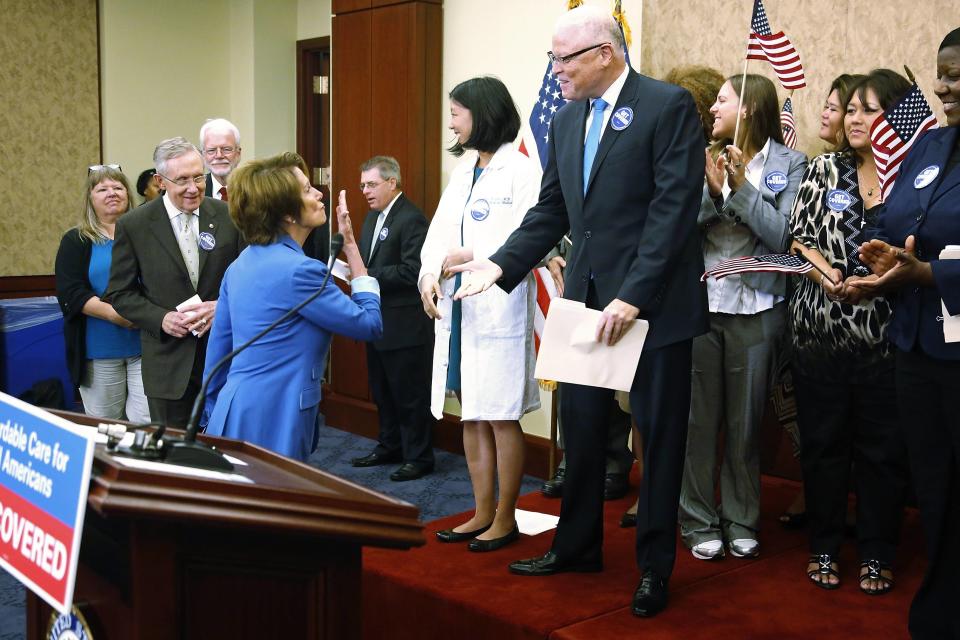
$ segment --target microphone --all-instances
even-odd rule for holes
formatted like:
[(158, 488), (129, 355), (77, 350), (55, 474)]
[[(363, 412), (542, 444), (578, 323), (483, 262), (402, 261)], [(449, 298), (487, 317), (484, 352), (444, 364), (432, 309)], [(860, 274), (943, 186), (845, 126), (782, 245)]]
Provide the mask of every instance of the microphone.
[(165, 425), (160, 425), (148, 442), (118, 452), (124, 455), (153, 459), (161, 459), (170, 463), (215, 470), (232, 471), (234, 467), (219, 451), (205, 444), (196, 442), (196, 437), (199, 430), (199, 419), (209, 384), (217, 372), (239, 354), (318, 297), (325, 289), (328, 284), (334, 261), (344, 246), (344, 236), (337, 232), (331, 239), (331, 251), (327, 263), (327, 271), (320, 286), (316, 291), (246, 342), (223, 357), (210, 369), (210, 373), (203, 382), (194, 403), (183, 439), (170, 441), (169, 446), (163, 446), (163, 436), (165, 432)]

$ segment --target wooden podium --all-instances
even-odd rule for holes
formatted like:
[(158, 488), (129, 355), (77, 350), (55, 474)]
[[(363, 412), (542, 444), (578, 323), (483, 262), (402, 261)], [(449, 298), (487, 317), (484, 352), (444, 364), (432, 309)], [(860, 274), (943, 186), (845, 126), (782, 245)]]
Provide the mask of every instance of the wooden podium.
[[(252, 638), (312, 638), (345, 639), (361, 637), (361, 546), (366, 545), (404, 549), (424, 544), (417, 508), (242, 441), (200, 436), (202, 440), (245, 463), (235, 469), (253, 483), (232, 482), (137, 469), (123, 465), (100, 444), (95, 452), (74, 601), (87, 621), (96, 640)], [(28, 591), (27, 638), (45, 638), (52, 609)], [(59, 411), (60, 416), (81, 424), (96, 424), (95, 418)]]

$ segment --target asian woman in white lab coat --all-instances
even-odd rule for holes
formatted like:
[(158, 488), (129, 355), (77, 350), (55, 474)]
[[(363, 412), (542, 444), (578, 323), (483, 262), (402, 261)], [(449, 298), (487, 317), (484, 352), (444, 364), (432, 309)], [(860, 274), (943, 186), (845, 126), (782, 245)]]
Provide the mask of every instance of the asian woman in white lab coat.
[(441, 542), (467, 542), (471, 551), (494, 551), (520, 538), (514, 513), (522, 476), (524, 449), (519, 417), (539, 407), (539, 392), (533, 376), (535, 362), (533, 328), (536, 289), (532, 275), (509, 294), (495, 287), (477, 296), (454, 302), (452, 298), (462, 276), (449, 273), (448, 268), (476, 258), (487, 257), (499, 248), (537, 200), (540, 179), (537, 163), (512, 147), (520, 127), (520, 115), (506, 87), (497, 78), (479, 77), (458, 84), (450, 93), (450, 128), (457, 138), (450, 150), (456, 156), (466, 155), (465, 160), (455, 168), (438, 205), (422, 249), (419, 288), (426, 313), (434, 319), (436, 333), (430, 410), (441, 418), (446, 390), (454, 391), (461, 403), (464, 448), (476, 503), (475, 515), (455, 528), (436, 532)]

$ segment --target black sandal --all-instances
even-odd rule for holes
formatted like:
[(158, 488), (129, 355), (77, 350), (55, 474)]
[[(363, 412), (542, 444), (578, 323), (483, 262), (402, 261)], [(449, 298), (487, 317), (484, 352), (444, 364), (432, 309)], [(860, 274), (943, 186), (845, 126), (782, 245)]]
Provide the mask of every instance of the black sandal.
[[(884, 576), (881, 571), (890, 571), (892, 566), (875, 559), (863, 562), (860, 566), (861, 570), (866, 569), (867, 571), (859, 576), (860, 590), (867, 595), (882, 595), (887, 593), (893, 589), (895, 582), (893, 578)], [(876, 580), (881, 584), (880, 588), (873, 590), (864, 588), (864, 583), (868, 580)]]
[[(814, 570), (807, 570), (808, 579), (817, 587), (828, 590), (834, 590), (840, 587), (840, 576), (837, 570), (832, 569), (835, 561), (830, 554), (821, 554), (819, 555), (811, 555), (808, 560), (808, 564), (817, 564), (818, 568)], [(839, 581), (835, 584), (822, 579), (831, 577), (830, 576), (836, 577)]]

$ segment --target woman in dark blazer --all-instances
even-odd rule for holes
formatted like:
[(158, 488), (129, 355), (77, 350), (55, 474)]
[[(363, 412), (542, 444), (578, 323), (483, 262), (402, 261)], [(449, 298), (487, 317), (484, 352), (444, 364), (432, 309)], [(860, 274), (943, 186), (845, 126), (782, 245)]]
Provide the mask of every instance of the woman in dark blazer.
[(129, 183), (118, 165), (94, 165), (89, 168), (86, 182), (83, 210), (79, 223), (62, 237), (55, 264), (57, 297), (63, 314), (67, 361), (72, 381), (79, 389), (86, 413), (110, 419), (126, 419), (136, 422), (150, 422), (150, 416), (142, 384), (140, 335), (130, 322), (120, 316), (108, 302), (101, 299), (109, 279), (115, 223), (118, 218), (133, 208)]
[[(377, 340), (382, 334), (379, 286), (374, 278), (368, 276), (353, 234), (345, 203), (345, 195), (342, 191), (339, 224), (345, 240), (343, 249), (352, 275), (350, 298), (330, 282), (322, 294), (215, 373), (205, 397), (206, 433), (247, 440), (303, 462), (313, 450), (323, 370), (333, 332), (358, 340)], [(305, 255), (301, 246), (311, 231), (325, 223), (326, 215), (321, 192), (309, 184), (305, 162), (297, 154), (285, 153), (271, 158), (250, 162), (237, 169), (230, 177), (230, 216), (249, 245), (226, 271), (220, 289), (217, 313), (207, 349), (204, 379), (210, 377), (213, 368), (228, 352), (244, 343), (316, 291), (327, 274), (325, 265)]]
[(861, 258), (879, 276), (847, 281), (870, 295), (890, 293), (894, 312), (887, 333), (896, 348), (896, 388), (910, 465), (926, 539), (928, 562), (925, 578), (914, 599), (909, 616), (912, 638), (960, 638), (960, 616), (956, 611), (957, 580), (960, 575), (960, 367), (960, 344), (955, 333), (947, 341), (948, 322), (960, 323), (960, 143), (960, 28), (948, 33), (939, 49), (934, 89), (943, 104), (948, 126), (922, 134), (902, 164), (896, 184), (877, 222), (877, 237), (861, 247)]

